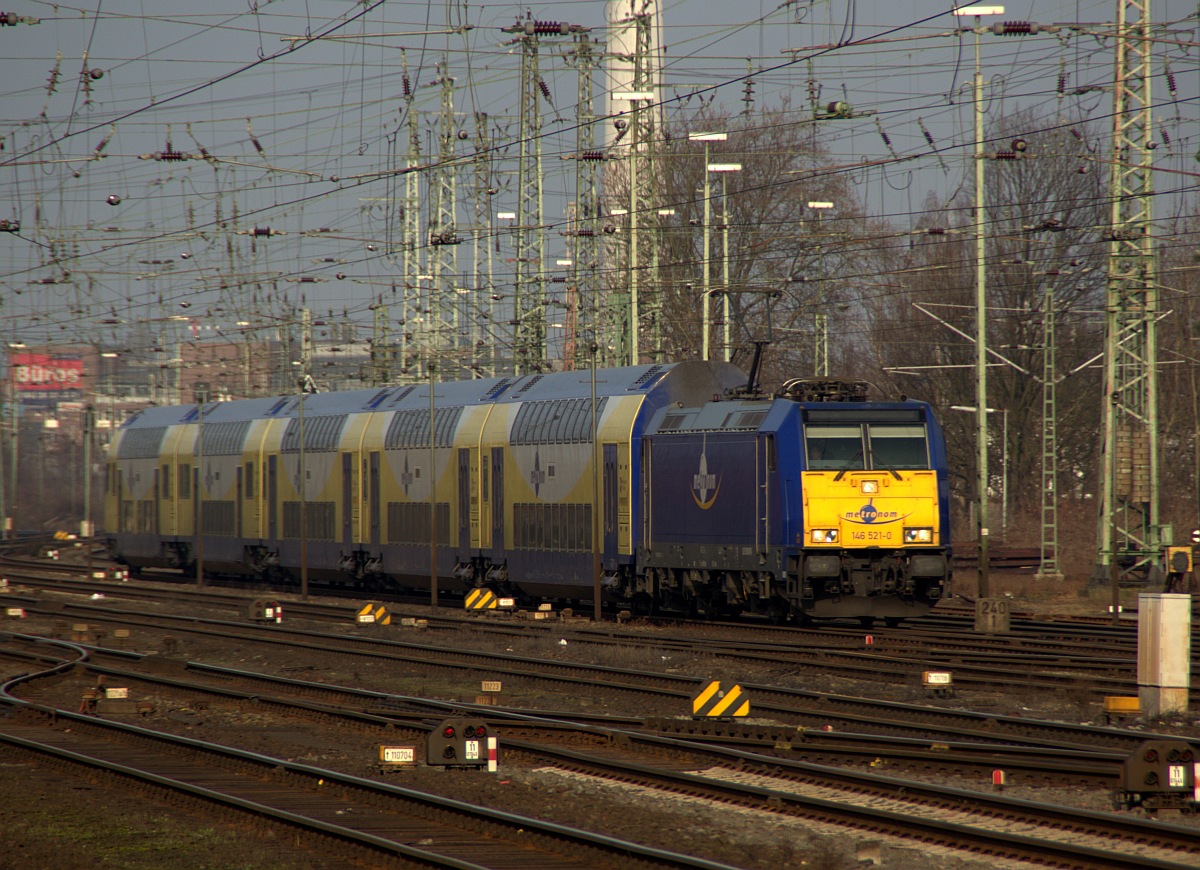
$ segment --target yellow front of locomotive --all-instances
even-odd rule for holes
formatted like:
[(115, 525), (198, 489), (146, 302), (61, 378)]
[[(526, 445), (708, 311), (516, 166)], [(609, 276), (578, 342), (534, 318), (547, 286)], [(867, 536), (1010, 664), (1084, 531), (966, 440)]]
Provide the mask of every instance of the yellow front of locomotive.
[(802, 531), (804, 608), (811, 616), (845, 616), (897, 618), (919, 614), (941, 596), (948, 578), (948, 493), (939, 435), (922, 407), (860, 407), (852, 410), (833, 407), (807, 412), (802, 436), (804, 451)]
[(872, 469), (842, 473), (810, 471), (804, 473), (805, 517), (804, 528), (806, 546), (845, 549), (928, 547), (941, 540), (937, 476), (933, 470), (882, 471)]

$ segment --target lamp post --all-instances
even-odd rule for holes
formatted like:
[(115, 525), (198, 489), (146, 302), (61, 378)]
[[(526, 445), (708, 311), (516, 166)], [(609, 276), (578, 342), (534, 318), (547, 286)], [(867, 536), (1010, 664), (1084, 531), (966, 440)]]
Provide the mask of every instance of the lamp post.
[[(985, 413), (1002, 413), (1002, 439), (1003, 437), (1001, 462), (1002, 478), (1002, 504), (1001, 525), (1002, 539), (1007, 540), (1008, 498), (1008, 471), (1009, 467), (1008, 454), (1008, 436), (1007, 409), (985, 408)], [(950, 406), (951, 410), (963, 412), (977, 413), (977, 408), (973, 406)]]
[(689, 133), (689, 141), (704, 142), (704, 164), (705, 168), (704, 181), (703, 247), (702, 254), (703, 269), (702, 276), (702, 310), (703, 314), (702, 357), (706, 362), (709, 358), (710, 291), (710, 234), (711, 212), (711, 187), (709, 171), (709, 143), (715, 141), (727, 141), (727, 133), (717, 132)]
[(197, 403), (198, 419), (196, 446), (197, 464), (194, 472), (195, 480), (196, 505), (195, 512), (195, 523), (197, 539), (197, 572), (196, 583), (197, 587), (204, 587), (204, 538), (203, 515), (204, 498), (203, 488), (204, 484), (203, 463), (204, 458), (203, 449), (203, 435), (204, 403), (203, 399)]
[(101, 358), (107, 361), (106, 368), (107, 393), (109, 400), (108, 425), (109, 434), (108, 443), (113, 440), (113, 433), (116, 427), (116, 407), (114, 380), (114, 370), (116, 366), (115, 360), (119, 358), (119, 353), (110, 351), (100, 353)]
[(590, 390), (592, 429), (592, 459), (593, 465), (592, 484), (593, 492), (592, 496), (593, 512), (591, 528), (593, 567), (594, 620), (597, 624), (601, 619), (602, 572), (601, 567), (600, 534), (600, 515), (601, 511), (600, 494), (600, 454), (598, 440), (598, 430), (596, 387), (596, 371), (598, 346), (594, 340), (590, 346), (591, 361), (590, 382)]
[[(616, 336), (615, 348), (610, 350), (610, 359), (614, 359), (616, 365), (623, 365), (622, 353), (627, 349), (623, 345), (626, 336), (622, 331), (622, 319), (626, 311), (623, 298), (616, 303), (608, 305), (616, 326), (610, 334)], [(630, 267), (630, 235), (624, 234), (625, 242), (617, 246), (618, 253), (623, 251), (624, 259), (624, 265), (618, 263), (617, 268), (628, 271)], [(628, 220), (630, 213), (628, 209), (619, 207), (609, 208), (609, 216)], [(619, 233), (624, 232), (614, 224), (615, 231)], [(631, 324), (630, 331), (635, 331)]]
[(973, 16), (975, 21), (973, 29), (975, 69), (973, 91), (975, 126), (975, 193), (974, 216), (976, 244), (976, 392), (978, 471), (978, 534), (979, 544), (978, 595), (980, 599), (989, 597), (988, 551), (987, 476), (986, 306), (984, 175), (983, 84), (980, 55), (982, 27), (981, 18), (986, 15), (1002, 15), (1005, 7), (996, 5), (963, 7), (953, 10), (956, 16)]
[(93, 575), (93, 545), (94, 533), (91, 516), (91, 492), (92, 478), (91, 459), (92, 435), (94, 415), (94, 409), (92, 404), (86, 404), (83, 425), (83, 434), (84, 498), (82, 532), (84, 540), (87, 575), (90, 582)]
[[(5, 470), (2, 447), (3, 443), (0, 439), (0, 538), (5, 540), (9, 537), (7, 525), (8, 511), (7, 507), (8, 503), (5, 486), (7, 474)], [(5, 400), (4, 391), (0, 389), (0, 432), (3, 431), (4, 412), (3, 401)], [(15, 406), (15, 395), (8, 395), (7, 400)], [(10, 483), (15, 493), (15, 480)], [(8, 382), (11, 386), (11, 377)], [(11, 371), (11, 358), (9, 363)]]
[(309, 390), (309, 376), (305, 375), (299, 379), (298, 428), (298, 440), (299, 444), (298, 459), (300, 531), (300, 552), (301, 596), (304, 601), (308, 599), (308, 542), (306, 488), (305, 435), (304, 407), (306, 394)]
[[(821, 264), (816, 302), (816, 311), (814, 317), (814, 377), (829, 377), (828, 345), (828, 318), (825, 310), (826, 300), (825, 290), (827, 277), (824, 268), (824, 242), (818, 241), (819, 260)], [(808, 201), (807, 207), (816, 211), (820, 228), (823, 221), (823, 212), (832, 208), (834, 203), (825, 201)], [(817, 234), (820, 238), (822, 234), (819, 229)]]
[(436, 515), (436, 464), (435, 441), (436, 430), (435, 423), (435, 364), (431, 361), (428, 368), (429, 380), (429, 449), (430, 467), (429, 480), (430, 502), (430, 581), (431, 607), (438, 608), (437, 530)]
[(18, 479), (19, 467), (18, 463), (19, 455), (20, 402), (16, 388), (16, 371), (13, 362), (13, 351), (23, 350), (27, 346), (22, 342), (10, 342), (9, 373), (9, 384), (12, 429), (11, 433), (10, 454), (11, 463), (9, 478), (11, 493), (10, 510), (5, 519), (6, 532), (15, 538), (16, 532)]
[[(728, 285), (729, 281), (729, 270), (727, 188), (727, 174), (741, 171), (742, 163), (706, 163), (706, 188), (708, 173), (714, 172), (722, 174), (722, 230), (723, 246), (722, 250), (723, 264), (723, 336), (724, 344), (723, 359), (728, 362), (730, 358), (730, 324), (731, 316)], [(707, 348), (709, 343), (707, 325), (704, 343)], [(705, 315), (709, 314), (710, 308), (706, 296)], [(706, 216), (706, 235), (708, 231), (708, 220)]]
[(638, 248), (638, 212), (640, 205), (638, 201), (638, 166), (641, 156), (643, 131), (640, 121), (640, 107), (642, 102), (654, 102), (655, 94), (650, 91), (632, 91), (628, 92), (614, 92), (612, 96), (614, 100), (630, 101), (632, 109), (632, 136), (629, 146), (629, 223), (630, 227), (629, 248), (630, 328), (630, 365), (636, 365), (640, 362), (639, 329)]

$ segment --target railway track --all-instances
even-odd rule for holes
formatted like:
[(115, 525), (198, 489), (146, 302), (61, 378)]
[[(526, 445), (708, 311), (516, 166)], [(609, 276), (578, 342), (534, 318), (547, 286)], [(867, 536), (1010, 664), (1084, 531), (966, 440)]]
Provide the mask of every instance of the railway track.
[[(1073, 866), (1183, 867), (1200, 855), (1194, 830), (1028, 802), (765, 756), (759, 753), (609, 728), (590, 728), (592, 748), (579, 749), (578, 731), (567, 747), (548, 741), (545, 733), (578, 728), (571, 723), (547, 723), (544, 718), (517, 711), (493, 711), (503, 717), (488, 724), (505, 728), (505, 753), (530, 756), (539, 763), (549, 763), (562, 774), (593, 778), (700, 799), (766, 810), (775, 814), (857, 825), (993, 857), (1060, 862)], [(203, 667), (227, 678), (272, 683), (277, 689), (353, 697), (360, 708), (369, 692)], [(360, 724), (369, 717), (381, 728), (383, 717), (303, 702), (300, 706), (316, 714), (353, 716)], [(164, 678), (88, 664), (105, 675), (162, 682)], [(188, 691), (211, 691), (225, 695), (237, 692), (228, 685), (214, 688), (189, 684)], [(269, 704), (293, 704), (277, 697), (265, 698), (260, 693), (254, 697)], [(669, 769), (654, 760), (670, 755)], [(414, 703), (413, 699), (387, 698), (390, 702)], [(409, 720), (403, 727), (429, 727)], [(689, 771), (679, 771), (684, 757)], [(1112, 851), (1119, 841), (1120, 857)]]
[[(42, 615), (104, 621), (113, 626), (137, 626), (174, 635), (191, 634), (320, 653), (334, 652), (426, 670), (435, 668), (489, 674), (491, 678), (538, 680), (566, 687), (588, 688), (599, 686), (613, 692), (666, 699), (685, 709), (705, 678), (658, 671), (646, 671), (588, 664), (563, 658), (531, 657), (488, 648), (478, 649), (435, 645), (428, 636), (406, 640), (277, 626), (256, 626), (242, 622), (116, 610), (99, 604), (67, 603), (62, 610), (41, 608)], [(752, 698), (756, 715), (771, 716), (812, 728), (831, 727), (937, 740), (953, 739), (986, 743), (1022, 742), (1067, 749), (1084, 745), (1129, 752), (1147, 736), (1145, 732), (1060, 723), (899, 702), (872, 701), (866, 698), (741, 681), (742, 688)], [(819, 658), (811, 667), (828, 670), (837, 663), (831, 658)], [(778, 653), (759, 652), (754, 657), (778, 663)], [(918, 676), (920, 665), (908, 665), (908, 679)], [(878, 676), (869, 659), (860, 666)], [(706, 644), (704, 654), (711, 655), (714, 649)], [(35, 604), (29, 612), (40, 612)]]
[[(885, 678), (902, 683), (918, 680), (925, 669), (951, 669), (957, 686), (993, 691), (1085, 693), (1095, 696), (1136, 694), (1136, 637), (1133, 633), (1092, 641), (1076, 637), (1050, 639), (1033, 635), (982, 637), (969, 630), (953, 631), (923, 626), (879, 631), (865, 638), (862, 631), (843, 628), (803, 629), (728, 624), (691, 627), (689, 638), (674, 638), (607, 625), (593, 626), (586, 624), (573, 626), (574, 641), (616, 647), (626, 644), (652, 645), (668, 653), (689, 653), (703, 643), (705, 652), (719, 651), (725, 658), (750, 664), (774, 663), (800, 672), (821, 673), (835, 672), (848, 679), (873, 681)], [(522, 637), (562, 630), (558, 624), (498, 621), (426, 611), (410, 612), (435, 627), (471, 625), (475, 631)], [(146, 592), (146, 596), (166, 600), (180, 599), (244, 609), (248, 600), (243, 594), (205, 590), (201, 592), (170, 587)], [(287, 601), (289, 615), (341, 621), (352, 621), (354, 611), (345, 605)], [(36, 581), (44, 588), (73, 592), (96, 587), (64, 577)], [(123, 584), (103, 587), (114, 596), (139, 597), (137, 589)], [(726, 636), (713, 637), (714, 629)]]
[[(77, 713), (64, 708), (30, 702), (13, 695), (15, 687), (34, 678), (28, 675), (0, 685), (0, 695), (19, 712), (0, 723), (0, 743), (168, 794), (202, 801), (220, 808), (302, 831), (305, 837), (332, 843), (337, 853), (374, 863), (381, 857), (401, 859), (407, 866), (482, 868), (696, 867), (717, 870), (727, 865), (449, 799), (327, 769)], [(49, 672), (86, 661), (87, 651), (77, 647), (78, 657)]]
[[(706, 722), (676, 718), (588, 716), (514, 708), (489, 708), (378, 692), (191, 662), (161, 662), (159, 656), (89, 647), (88, 671), (123, 685), (143, 685), (148, 693), (169, 689), (187, 694), (207, 694), (230, 703), (247, 702), (259, 707), (284, 706), (289, 712), (302, 711), (320, 717), (331, 712), (367, 727), (402, 726), (424, 735), (431, 719), (469, 711), (472, 715), (485, 715), (492, 723), (509, 723), (509, 735), (529, 732), (530, 740), (558, 734), (560, 722), (572, 731), (568, 744), (580, 739), (610, 744), (618, 731), (626, 744), (643, 738), (659, 747), (658, 737), (766, 754), (783, 759), (798, 757), (805, 762), (915, 770), (934, 775), (966, 775), (983, 780), (999, 767), (1026, 783), (1061, 786), (1065, 782), (1096, 788), (1111, 788), (1124, 755), (1116, 752), (1055, 749), (948, 742), (931, 745), (929, 741), (857, 733), (814, 731), (780, 725), (743, 725), (724, 721)], [(0, 655), (40, 664), (53, 664), (54, 657), (38, 650), (0, 647)], [(12, 635), (12, 642), (35, 643), (34, 638)]]

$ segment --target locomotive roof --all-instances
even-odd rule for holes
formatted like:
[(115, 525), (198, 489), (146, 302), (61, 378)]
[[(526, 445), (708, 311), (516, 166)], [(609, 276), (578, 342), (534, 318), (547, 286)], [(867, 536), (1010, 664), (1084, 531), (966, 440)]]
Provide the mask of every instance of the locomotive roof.
[(927, 403), (916, 400), (867, 402), (795, 402), (763, 397), (701, 404), (696, 406), (664, 407), (653, 417), (648, 430), (651, 434), (740, 430), (748, 431), (777, 429), (792, 408), (799, 408), (806, 422), (836, 421), (855, 422), (896, 422), (925, 420), (931, 409)]
[[(688, 362), (632, 366), (596, 370), (595, 389), (597, 398), (636, 394), (654, 394), (663, 401), (691, 403), (705, 402), (745, 382), (745, 375), (728, 363), (692, 361)], [(591, 370), (583, 369), (570, 372), (434, 383), (434, 404), (450, 407), (590, 397), (592, 388)], [(369, 389), (309, 394), (304, 397), (305, 415), (321, 416), (429, 407), (429, 384), (422, 383)], [(285, 418), (298, 415), (300, 394), (206, 404), (202, 408), (204, 422), (233, 422), (265, 418)], [(201, 410), (198, 404), (148, 407), (125, 421), (122, 428), (156, 427), (199, 422)]]

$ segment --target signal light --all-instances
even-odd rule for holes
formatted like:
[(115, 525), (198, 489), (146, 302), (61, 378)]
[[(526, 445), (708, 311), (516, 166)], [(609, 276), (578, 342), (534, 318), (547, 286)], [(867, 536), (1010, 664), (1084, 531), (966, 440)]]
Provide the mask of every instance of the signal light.
[(456, 731), (455, 727), (451, 725), (448, 725), (443, 728), (443, 736), (448, 739), (453, 739), (456, 735)]
[(1146, 751), (1144, 755), (1144, 760), (1149, 763), (1153, 763), (1157, 762), (1159, 757), (1156, 749), (1151, 748)]

